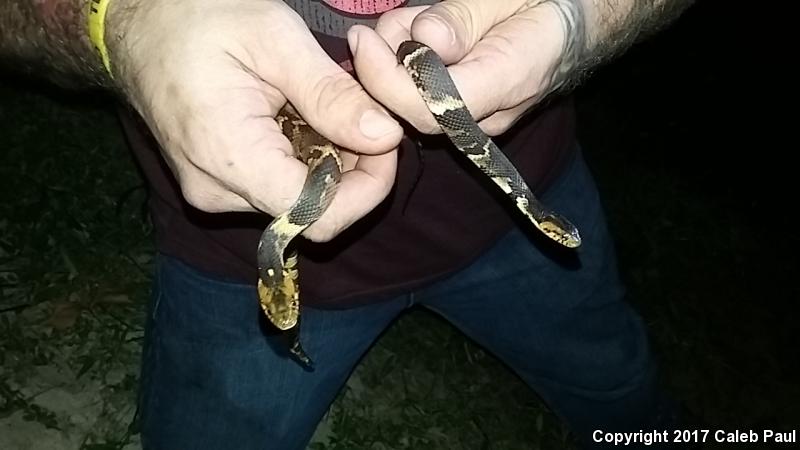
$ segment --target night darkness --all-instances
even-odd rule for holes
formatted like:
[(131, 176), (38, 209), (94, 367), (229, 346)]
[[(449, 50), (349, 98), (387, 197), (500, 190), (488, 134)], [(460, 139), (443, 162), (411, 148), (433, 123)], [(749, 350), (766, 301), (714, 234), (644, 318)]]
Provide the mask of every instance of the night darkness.
[[(687, 429), (800, 431), (800, 358), (797, 315), (800, 236), (796, 217), (797, 166), (788, 162), (793, 148), (778, 137), (785, 128), (774, 104), (785, 103), (782, 85), (765, 71), (766, 52), (758, 45), (760, 20), (733, 2), (700, 0), (675, 24), (594, 73), (575, 93), (580, 141), (602, 195), (631, 304), (642, 314), (649, 328), (666, 387), (686, 411)], [(63, 93), (0, 71), (0, 448), (133, 449), (138, 441), (133, 417), (143, 319), (152, 262), (151, 227), (142, 213), (145, 191), (107, 101)], [(358, 380), (336, 402), (325, 426), (340, 443), (319, 444), (315, 449), (359, 448), (364, 442), (383, 443), (373, 448), (564, 448), (569, 440), (556, 418), (500, 363), (431, 315), (414, 311), (385, 336), (356, 372)], [(434, 405), (425, 380), (451, 380), (452, 385), (435, 387), (445, 400)], [(785, 448), (789, 445), (709, 444), (701, 448)], [(386, 422), (358, 415), (381, 404)]]

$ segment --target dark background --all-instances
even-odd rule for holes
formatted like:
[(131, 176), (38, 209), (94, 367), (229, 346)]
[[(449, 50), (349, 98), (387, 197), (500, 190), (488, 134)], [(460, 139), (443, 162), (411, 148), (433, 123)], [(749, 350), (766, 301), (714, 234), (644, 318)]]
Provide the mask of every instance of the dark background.
[[(797, 348), (798, 252), (796, 168), (791, 141), (781, 138), (793, 113), (778, 107), (790, 107), (785, 58), (774, 57), (773, 26), (757, 7), (731, 2), (701, 0), (672, 26), (599, 70), (576, 92), (581, 142), (602, 193), (631, 302), (647, 321), (668, 389), (682, 402), (698, 425), (729, 430), (800, 429), (800, 355)], [(0, 354), (7, 379), (24, 378), (32, 368), (58, 359), (62, 344), (91, 326), (103, 333), (124, 321), (133, 353), (138, 349), (142, 303), (147, 294), (152, 249), (150, 230), (140, 208), (144, 199), (142, 184), (126, 150), (107, 98), (60, 92), (6, 72), (0, 75), (0, 200)], [(503, 366), (433, 316), (417, 311), (395, 325), (358, 370), (359, 389), (349, 388), (336, 403), (329, 422), (338, 440), (320, 448), (357, 448), (367, 442), (399, 443), (390, 430), (413, 430), (404, 439), (414, 448), (530, 448), (520, 442), (536, 442), (544, 448), (561, 448), (565, 439), (555, 420)], [(87, 349), (77, 361), (63, 361), (83, 378), (102, 377), (104, 363), (130, 365), (126, 388), (131, 402), (136, 381), (136, 354), (123, 361), (124, 352), (94, 347), (114, 339), (88, 334), (74, 345)], [(36, 405), (14, 382), (0, 382), (0, 422), (23, 410), (31, 420), (69, 430), (58, 414)], [(117, 449), (132, 437), (124, 422), (120, 432), (91, 438)], [(425, 379), (450, 381), (436, 390), (450, 407), (439, 410), (431, 402)], [(386, 404), (384, 412), (367, 420), (353, 411)], [(454, 435), (475, 437), (459, 447), (448, 440)], [(763, 445), (739, 445), (735, 448), (768, 448)], [(389, 426), (374, 417), (392, 417)], [(431, 424), (443, 432), (429, 436)]]

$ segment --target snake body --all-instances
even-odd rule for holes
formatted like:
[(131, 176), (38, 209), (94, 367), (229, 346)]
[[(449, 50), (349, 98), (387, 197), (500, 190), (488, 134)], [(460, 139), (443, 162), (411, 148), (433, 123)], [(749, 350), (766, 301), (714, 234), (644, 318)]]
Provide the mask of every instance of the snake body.
[[(337, 147), (312, 129), (288, 106), (279, 114), (278, 121), (292, 143), (297, 157), (309, 165), (309, 174), (299, 198), (288, 211), (274, 219), (262, 234), (258, 248), (258, 293), (261, 306), (267, 317), (278, 329), (285, 331), (290, 341), (288, 351), (305, 366), (311, 368), (312, 364), (299, 342), (299, 298), (297, 256), (294, 252), (284, 259), (286, 248), (293, 239), (321, 216), (329, 205), (341, 176), (342, 169)], [(580, 234), (575, 226), (562, 216), (544, 207), (506, 156), (480, 128), (465, 105), (445, 66), (437, 54), (427, 46), (414, 41), (405, 41), (397, 50), (397, 60), (407, 70), (429, 110), (454, 146), (506, 193), (529, 221), (547, 237), (568, 248), (577, 248), (581, 243)]]
[(308, 368), (314, 367), (300, 344), (299, 337), (299, 290), (297, 260), (297, 251), (292, 251), (285, 257), (286, 250), (292, 240), (320, 217), (331, 203), (342, 174), (342, 164), (337, 146), (311, 128), (288, 103), (279, 113), (276, 119), (284, 134), (290, 139), (296, 157), (308, 165), (309, 172), (299, 197), (290, 209), (273, 219), (260, 237), (257, 250), (258, 278), (257, 289), (261, 307), (269, 321), (285, 333), (289, 341), (289, 352)]
[(406, 68), (424, 101), (439, 125), (457, 149), (461, 152), (507, 194), (511, 197), (515, 205), (529, 220), (538, 229), (548, 237), (568, 248), (577, 248), (581, 242), (580, 234), (575, 226), (562, 216), (544, 207), (535, 196), (515, 167), (489, 137), (482, 131), (465, 105), (453, 81), (440, 58), (431, 48), (414, 41), (407, 41), (400, 45), (397, 53), (398, 61)]

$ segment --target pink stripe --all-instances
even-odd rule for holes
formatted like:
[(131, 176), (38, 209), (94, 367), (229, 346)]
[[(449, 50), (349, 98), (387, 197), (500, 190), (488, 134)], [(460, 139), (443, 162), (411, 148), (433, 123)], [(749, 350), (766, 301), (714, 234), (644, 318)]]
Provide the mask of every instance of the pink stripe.
[(403, 4), (407, 0), (322, 0), (323, 2), (336, 9), (350, 14), (361, 15), (377, 15), (393, 9)]

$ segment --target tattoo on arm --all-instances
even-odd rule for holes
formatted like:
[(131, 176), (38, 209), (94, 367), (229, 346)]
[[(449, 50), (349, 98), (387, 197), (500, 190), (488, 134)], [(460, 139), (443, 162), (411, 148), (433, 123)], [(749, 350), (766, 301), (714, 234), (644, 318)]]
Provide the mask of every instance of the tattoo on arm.
[(677, 18), (695, 0), (543, 0), (553, 6), (560, 17), (566, 38), (561, 65), (553, 80), (553, 90), (566, 90), (575, 87), (596, 67), (612, 59), (626, 50), (635, 43), (651, 35)]
[(0, 62), (13, 70), (39, 76), (61, 85), (70, 87), (89, 86), (110, 86), (110, 79), (106, 74), (98, 55), (88, 38), (87, 19), (89, 0), (3, 0), (0, 4)]

